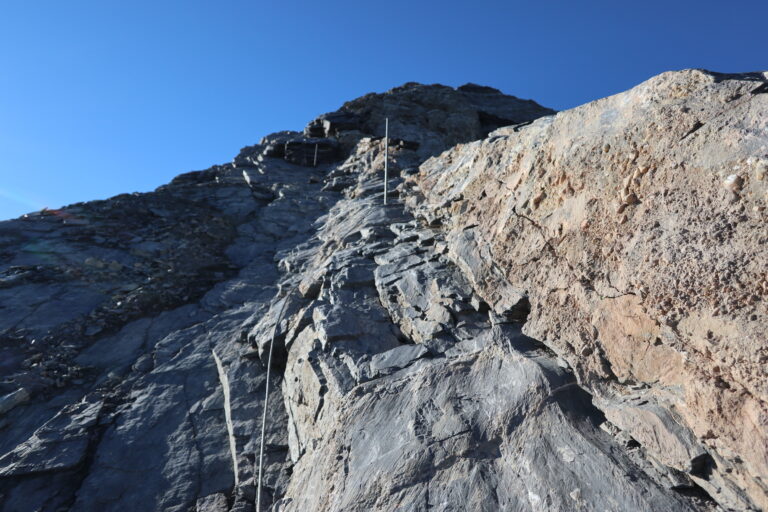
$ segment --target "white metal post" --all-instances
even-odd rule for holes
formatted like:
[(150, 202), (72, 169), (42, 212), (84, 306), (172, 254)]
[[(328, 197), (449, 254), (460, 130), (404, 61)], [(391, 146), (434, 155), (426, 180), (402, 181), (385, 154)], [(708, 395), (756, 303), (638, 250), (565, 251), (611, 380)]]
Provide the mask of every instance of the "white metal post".
[(388, 186), (388, 118), (385, 118), (385, 150), (384, 173), (384, 198), (383, 202), (385, 206), (387, 204)]

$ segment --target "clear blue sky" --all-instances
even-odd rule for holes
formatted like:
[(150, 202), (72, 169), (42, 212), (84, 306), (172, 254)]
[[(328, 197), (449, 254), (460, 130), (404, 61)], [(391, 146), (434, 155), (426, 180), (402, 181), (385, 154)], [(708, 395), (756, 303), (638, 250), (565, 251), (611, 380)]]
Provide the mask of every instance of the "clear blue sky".
[(662, 71), (694, 67), (730, 72), (768, 69), (768, 1), (484, 1), (284, 1), (278, 2), (222, 0), (0, 0), (0, 220), (45, 207), (54, 208), (77, 201), (105, 198), (123, 192), (152, 190), (180, 173), (230, 161), (240, 147), (257, 142), (262, 135), (282, 129), (299, 129), (317, 114), (333, 110), (347, 100), (372, 91), (382, 91), (408, 81), (460, 85), (471, 80), (558, 109), (564, 109), (626, 89)]

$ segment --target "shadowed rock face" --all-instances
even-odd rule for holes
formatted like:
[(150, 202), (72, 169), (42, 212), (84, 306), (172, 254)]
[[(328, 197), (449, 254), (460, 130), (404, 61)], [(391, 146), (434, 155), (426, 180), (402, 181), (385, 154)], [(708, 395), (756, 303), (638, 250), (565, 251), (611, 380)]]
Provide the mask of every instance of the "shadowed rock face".
[[(662, 75), (627, 93), (560, 114), (474, 83), (456, 88), (411, 84), (360, 98), (310, 122), (303, 132), (277, 132), (242, 150), (232, 163), (180, 176), (156, 191), (81, 204), (0, 222), (0, 511), (254, 511), (269, 341), (275, 338), (265, 441), (263, 510), (708, 510), (763, 507), (765, 418), (761, 357), (765, 358), (763, 294), (748, 287), (765, 280), (763, 245), (753, 217), (764, 214), (765, 195), (757, 176), (767, 156), (763, 75), (726, 76), (691, 71)], [(382, 205), (385, 116), (390, 118), (390, 202)], [(695, 223), (698, 215), (715, 219), (711, 233)], [(706, 317), (706, 303), (724, 310)]]

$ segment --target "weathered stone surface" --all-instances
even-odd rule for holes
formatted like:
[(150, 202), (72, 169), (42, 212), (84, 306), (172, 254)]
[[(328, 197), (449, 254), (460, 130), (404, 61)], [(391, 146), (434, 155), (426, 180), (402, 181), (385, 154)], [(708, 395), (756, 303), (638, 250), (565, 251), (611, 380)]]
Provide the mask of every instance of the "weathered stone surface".
[(226, 495), (222, 493), (217, 493), (198, 499), (195, 511), (197, 512), (228, 512), (229, 508)]
[(238, 167), (254, 167), (258, 165), (260, 155), (264, 154), (268, 150), (264, 145), (258, 144), (256, 145), (248, 146), (241, 149), (238, 155), (233, 160), (233, 164)]
[(662, 464), (687, 473), (694, 473), (700, 469), (697, 465), (707, 457), (707, 452), (695, 442), (690, 432), (683, 428), (677, 420), (671, 416), (669, 411), (655, 404), (651, 404), (641, 398), (625, 403), (605, 403), (602, 408), (607, 420), (620, 428), (656, 456)]
[(429, 350), (424, 345), (402, 345), (371, 357), (370, 368), (372, 375), (377, 376), (387, 374), (406, 367), (415, 361), (429, 354)]
[(338, 137), (341, 132), (360, 130), (362, 122), (361, 117), (353, 113), (340, 111), (323, 114), (308, 124), (303, 133), (309, 137)]
[(284, 151), (286, 161), (300, 165), (307, 166), (337, 161), (341, 155), (339, 145), (334, 139), (324, 138), (299, 138), (290, 140), (286, 142)]
[(419, 155), (423, 157), (431, 156), (450, 146), (480, 138), (499, 126), (528, 122), (555, 112), (529, 100), (523, 100), (496, 92), (455, 89), (440, 85), (427, 86), (413, 83), (409, 83), (382, 94), (370, 94), (349, 102), (342, 106), (341, 111), (360, 116), (362, 131), (380, 137), (384, 135), (384, 119), (389, 116), (390, 137), (417, 143)]
[(18, 405), (25, 403), (30, 400), (30, 393), (24, 388), (20, 388), (0, 398), (0, 414), (3, 414), (9, 411)]
[(301, 133), (294, 131), (281, 131), (266, 136), (260, 141), (260, 145), (264, 147), (264, 156), (283, 158), (285, 155), (285, 145), (288, 141), (299, 138), (301, 137)]
[(305, 510), (312, 507), (331, 510), (446, 510), (456, 508), (475, 510), (567, 510), (581, 507), (600, 510), (611, 506), (627, 510), (689, 510), (684, 500), (656, 486), (634, 466), (609, 448), (612, 441), (585, 418), (573, 419), (567, 407), (578, 407), (582, 399), (568, 391), (553, 395), (551, 386), (540, 365), (523, 357), (510, 356), (497, 347), (479, 354), (412, 367), (391, 377), (375, 380), (358, 388), (338, 407), (342, 410), (331, 430), (295, 467), (292, 482), (279, 510)]
[[(479, 293), (498, 313), (508, 309), (524, 295), (532, 306), (525, 333), (545, 342), (574, 368), (581, 382), (597, 396), (619, 423), (638, 433), (638, 440), (659, 460), (681, 469), (703, 450), (710, 457), (704, 467), (691, 468), (692, 476), (725, 507), (768, 507), (768, 391), (766, 375), (766, 277), (768, 270), (765, 167), (768, 163), (768, 99), (765, 74), (725, 75), (696, 70), (662, 74), (627, 92), (548, 117), (521, 128), (502, 128), (483, 141), (459, 146), (424, 164), (418, 176), (409, 179), (410, 204), (425, 221), (443, 225), (451, 258), (464, 269)], [(622, 399), (630, 385), (650, 406), (634, 410), (608, 405)], [(695, 439), (695, 447), (672, 434), (680, 429)]]
[(88, 431), (97, 421), (103, 402), (96, 397), (87, 397), (83, 401), (64, 409), (34, 433), (32, 437), (13, 451), (0, 458), (0, 476), (10, 476), (36, 473), (73, 467), (84, 459), (88, 445)]
[[(590, 241), (556, 243), (543, 228), (565, 215), (552, 200), (546, 173), (530, 184), (529, 212), (494, 177), (517, 172), (504, 158), (533, 159), (537, 170), (548, 168), (546, 136), (563, 122), (554, 144), (572, 143), (559, 158), (588, 158), (591, 141), (605, 130), (631, 142), (618, 113), (635, 116), (674, 104), (670, 98), (700, 89), (677, 82), (691, 73), (658, 78), (637, 91), (534, 122), (551, 110), (473, 83), (457, 88), (411, 84), (358, 99), (311, 122), (303, 132), (277, 132), (242, 150), (233, 163), (181, 175), (159, 190), (35, 213), (0, 225), (0, 511), (255, 511), (262, 414), (266, 408), (262, 510), (712, 510), (758, 506), (760, 477), (746, 453), (725, 450), (719, 429), (706, 443), (690, 419), (711, 390), (685, 394), (693, 351), (685, 334), (652, 324), (637, 311), (647, 296), (613, 294), (612, 286), (629, 291), (628, 270), (609, 254), (601, 255), (610, 272), (590, 262), (598, 240), (631, 240), (646, 231), (629, 218), (649, 200), (643, 184), (620, 192), (626, 221), (617, 228), (599, 206), (599, 188), (614, 184), (607, 167), (597, 186), (574, 189), (573, 198), (587, 189), (598, 195), (595, 217), (579, 228)], [(750, 125), (756, 101), (731, 100), (741, 122), (721, 115), (729, 139), (744, 148), (762, 144)], [(739, 399), (758, 400), (759, 380), (738, 360), (718, 373)], [(732, 171), (714, 186), (732, 209), (751, 201), (753, 178)], [(747, 242), (749, 212), (746, 221), (722, 224), (743, 255), (762, 255)], [(388, 205), (382, 202), (385, 116), (390, 118)], [(626, 257), (656, 289), (671, 285), (631, 256)], [(428, 157), (511, 123), (481, 142), (462, 145), (416, 169)], [(663, 342), (652, 350), (635, 345), (649, 329)], [(705, 87), (741, 89), (744, 78), (728, 77)], [(724, 109), (710, 95), (697, 93), (696, 108)], [(607, 105), (617, 113), (592, 126), (589, 116)], [(701, 246), (698, 252), (727, 259), (732, 249)], [(265, 407), (266, 365), (271, 353), (270, 398)], [(718, 429), (728, 422), (713, 416), (697, 420)], [(591, 329), (577, 343), (587, 305)], [(488, 231), (494, 216), (513, 231)], [(314, 168), (314, 142), (327, 146)], [(752, 426), (765, 434), (758, 406)], [(762, 263), (743, 261), (746, 276)], [(614, 150), (601, 147), (597, 157), (610, 159)], [(675, 219), (667, 219), (664, 228), (679, 233)], [(673, 204), (684, 219), (687, 204)], [(699, 159), (712, 149), (701, 142)], [(676, 116), (663, 117), (676, 131)], [(714, 341), (724, 334), (710, 325)], [(583, 281), (568, 280), (579, 269)], [(684, 139), (695, 141), (702, 127)], [(748, 351), (750, 340), (734, 345)]]
[[(320, 311), (289, 347), (284, 384), (293, 471), (288, 488), (274, 510), (419, 510), (432, 508), (552, 510), (613, 508), (640, 510), (708, 508), (705, 502), (695, 502), (670, 490), (670, 473), (636, 461), (598, 426), (603, 418), (551, 351), (520, 333), (520, 324), (501, 321), (479, 301), (457, 267), (435, 250), (440, 234), (423, 228), (401, 213), (389, 222), (390, 242), (369, 258), (349, 257), (371, 243), (367, 235), (350, 236), (348, 219), (354, 217), (356, 228), (369, 234), (383, 214), (395, 209), (364, 198), (343, 200), (329, 212), (319, 233), (324, 245), (338, 248), (328, 260), (318, 256), (314, 264), (328, 268), (328, 274), (310, 307)], [(365, 343), (364, 326), (349, 318), (335, 337), (327, 335), (327, 319), (355, 309), (374, 285), (394, 324), (402, 331), (401, 345), (391, 348)], [(441, 328), (431, 336), (410, 327), (430, 320)], [(339, 275), (355, 275), (353, 293), (345, 293), (344, 284), (335, 284)], [(430, 311), (435, 304), (448, 314), (443, 316)], [(348, 329), (354, 332), (355, 343), (346, 342)], [(373, 271), (375, 283), (361, 276)], [(344, 272), (331, 262), (343, 260)], [(587, 471), (570, 469), (570, 465), (591, 468)], [(363, 174), (361, 181), (381, 179)], [(338, 311), (330, 316), (328, 302)]]
[[(0, 425), (0, 510), (186, 510), (204, 496), (233, 492), (233, 455), (242, 489), (253, 485), (253, 463), (258, 444), (255, 422), (263, 406), (264, 369), (259, 360), (245, 357), (252, 347), (242, 341), (254, 313), (271, 302), (279, 272), (275, 258), (277, 251), (305, 240), (313, 229), (312, 223), (339, 195), (321, 191), (320, 172), (314, 184), (306, 181), (315, 171), (308, 169), (298, 176), (290, 163), (273, 160), (268, 173), (226, 165), (184, 176), (150, 194), (125, 196), (0, 223), (3, 241), (0, 273), (6, 277), (0, 296), (3, 305), (1, 346), (4, 419)], [(267, 431), (266, 480), (270, 495), (280, 486), (288, 447), (285, 412), (279, 394), (279, 374), (272, 381), (278, 390), (270, 405), (271, 428)], [(223, 381), (228, 383), (229, 422), (225, 413)], [(225, 379), (218, 370), (211, 352), (219, 354)]]

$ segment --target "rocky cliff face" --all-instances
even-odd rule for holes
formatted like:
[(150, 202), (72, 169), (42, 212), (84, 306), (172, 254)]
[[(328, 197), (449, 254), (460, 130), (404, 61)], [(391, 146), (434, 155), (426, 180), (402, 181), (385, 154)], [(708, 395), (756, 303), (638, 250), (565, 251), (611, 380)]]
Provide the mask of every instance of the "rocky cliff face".
[[(457, 88), (412, 84), (360, 98), (310, 122), (303, 132), (278, 132), (243, 150), (232, 163), (180, 176), (157, 191), (44, 211), (0, 224), (0, 511), (108, 511), (113, 510), (254, 511), (268, 354), (274, 338), (265, 441), (263, 510), (757, 510), (768, 507), (766, 495), (766, 201), (768, 82), (762, 74), (732, 76), (686, 71), (661, 75), (630, 91), (562, 113), (473, 84)], [(383, 205), (384, 118), (390, 118), (390, 201)]]
[(611, 422), (629, 434), (663, 464), (686, 473), (717, 500), (739, 509), (755, 503), (767, 509), (768, 459), (768, 395), (766, 330), (768, 259), (766, 220), (768, 156), (768, 84), (763, 74), (733, 76), (694, 71), (663, 74), (627, 92), (540, 120), (522, 130), (503, 128), (484, 141), (458, 147), (425, 164), (411, 187), (419, 193), (408, 202), (430, 223), (440, 223), (449, 241), (449, 254), (465, 272), (479, 293), (499, 312), (523, 296), (532, 304), (525, 333), (544, 342), (567, 361)]

